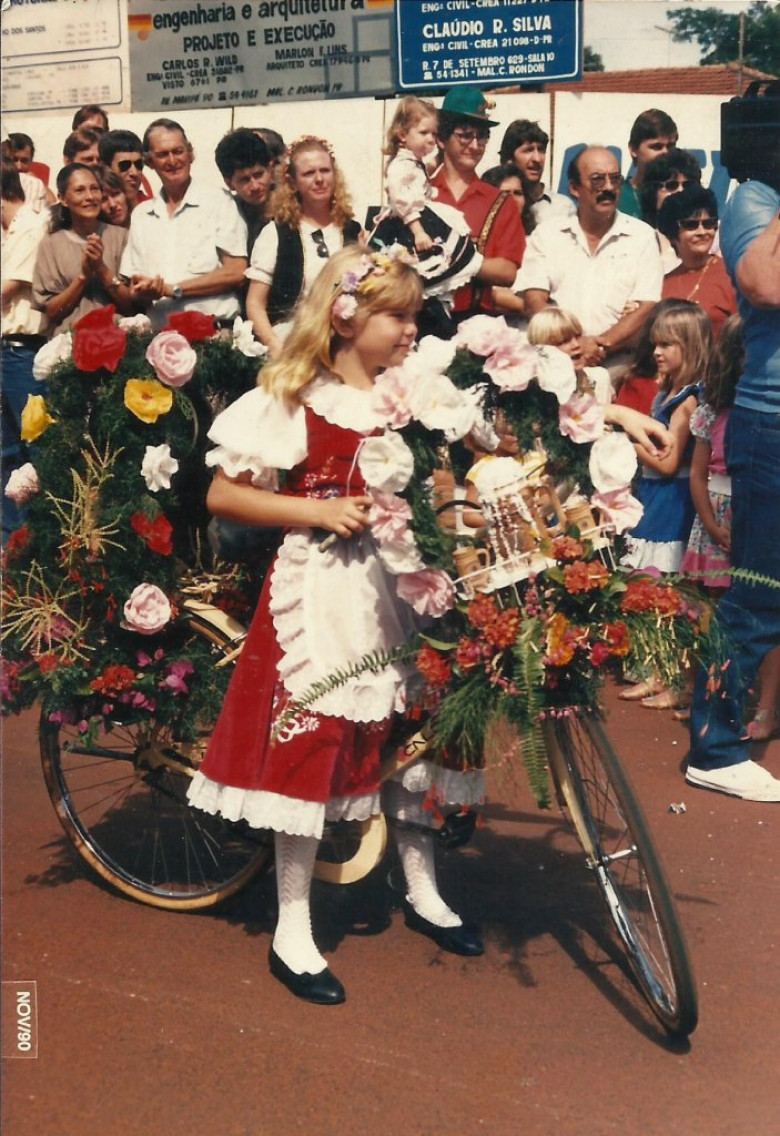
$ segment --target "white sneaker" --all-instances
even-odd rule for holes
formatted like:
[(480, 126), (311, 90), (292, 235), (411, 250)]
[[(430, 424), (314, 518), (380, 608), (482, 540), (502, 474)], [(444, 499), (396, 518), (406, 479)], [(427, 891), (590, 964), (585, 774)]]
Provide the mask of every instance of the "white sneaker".
[(780, 781), (752, 760), (746, 760), (726, 767), (708, 770), (698, 769), (689, 765), (686, 772), (686, 780), (693, 785), (718, 791), (747, 800), (762, 802), (780, 802)]

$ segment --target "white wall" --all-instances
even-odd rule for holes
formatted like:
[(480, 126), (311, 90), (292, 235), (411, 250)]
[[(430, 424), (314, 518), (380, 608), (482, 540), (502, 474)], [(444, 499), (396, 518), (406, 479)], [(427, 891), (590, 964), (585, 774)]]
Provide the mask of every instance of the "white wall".
[[(556, 94), (496, 94), (493, 116), (502, 125), (494, 130), (481, 168), (497, 164), (499, 146), (505, 128), (514, 118), (536, 119), (549, 134), (554, 102), (555, 128), (549, 157), (547, 182), (554, 188), (566, 189), (562, 168), (569, 147), (592, 143), (606, 144), (621, 152), (624, 173), (631, 165), (626, 143), (633, 119), (643, 110), (657, 104), (673, 116), (680, 130), (680, 145), (699, 152), (705, 170), (704, 181), (707, 185), (718, 166), (720, 96), (582, 94), (563, 92)], [(382, 202), (383, 142), (396, 100), (368, 99), (345, 99), (183, 112), (174, 116), (186, 129), (196, 151), (195, 177), (213, 184), (221, 184), (213, 159), (214, 148), (223, 134), (234, 126), (266, 126), (277, 130), (289, 141), (303, 133), (316, 133), (331, 140), (355, 202), (356, 215), (362, 222), (367, 207)], [(30, 113), (4, 115), (3, 132), (23, 131), (34, 137), (37, 159), (50, 165), (53, 182), (61, 163), (62, 143), (69, 132), (72, 114)], [(110, 112), (111, 127), (133, 129), (140, 137), (155, 114)]]

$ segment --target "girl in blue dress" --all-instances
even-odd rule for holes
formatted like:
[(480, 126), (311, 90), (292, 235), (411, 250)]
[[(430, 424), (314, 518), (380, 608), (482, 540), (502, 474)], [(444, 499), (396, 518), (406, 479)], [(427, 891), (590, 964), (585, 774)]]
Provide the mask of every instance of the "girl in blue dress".
[[(694, 442), (690, 428), (690, 419), (700, 400), (703, 381), (713, 344), (711, 324), (706, 312), (693, 302), (681, 300), (659, 312), (650, 328), (660, 387), (652, 408), (652, 416), (668, 427), (673, 439), (671, 450), (657, 457), (637, 447), (641, 473), (635, 492), (644, 507), (643, 517), (628, 538), (628, 551), (622, 562), (632, 568), (667, 573), (677, 573), (687, 545), (695, 514), (690, 488), (690, 466)], [(621, 693), (626, 700), (639, 700), (655, 709), (679, 705), (679, 696), (662, 689), (657, 679), (651, 678)]]

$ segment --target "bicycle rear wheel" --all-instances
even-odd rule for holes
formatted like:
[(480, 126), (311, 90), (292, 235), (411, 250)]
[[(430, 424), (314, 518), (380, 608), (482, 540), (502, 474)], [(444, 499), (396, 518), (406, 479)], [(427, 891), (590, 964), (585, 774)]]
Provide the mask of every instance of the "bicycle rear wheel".
[[(178, 741), (171, 729), (146, 715), (111, 722), (94, 743), (83, 736), (75, 726), (53, 724), (42, 715), (39, 734), (43, 770), (47, 788), (61, 824), (76, 850), (95, 872), (121, 892), (145, 904), (180, 911), (208, 908), (235, 893), (272, 860), (272, 848), (260, 833), (190, 808), (186, 798), (187, 788), (203, 757), (213, 723), (204, 721), (194, 742)], [(228, 655), (236, 640), (221, 630), (193, 618), (191, 631), (212, 643), (216, 662)]]
[(657, 1018), (670, 1034), (686, 1036), (695, 1030), (698, 1018), (697, 997), (685, 941), (668, 884), (632, 786), (600, 723), (589, 714), (573, 714), (548, 721), (547, 735), (548, 751), (559, 802), (586, 854), (587, 866), (593, 871), (637, 983)]

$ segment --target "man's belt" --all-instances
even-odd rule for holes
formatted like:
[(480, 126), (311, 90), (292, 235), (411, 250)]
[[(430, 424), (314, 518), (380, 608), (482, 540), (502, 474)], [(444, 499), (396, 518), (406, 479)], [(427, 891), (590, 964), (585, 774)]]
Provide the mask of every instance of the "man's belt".
[(22, 348), (34, 350), (38, 350), (47, 343), (47, 336), (37, 335), (15, 334), (2, 335), (2, 341), (3, 345), (14, 348)]

